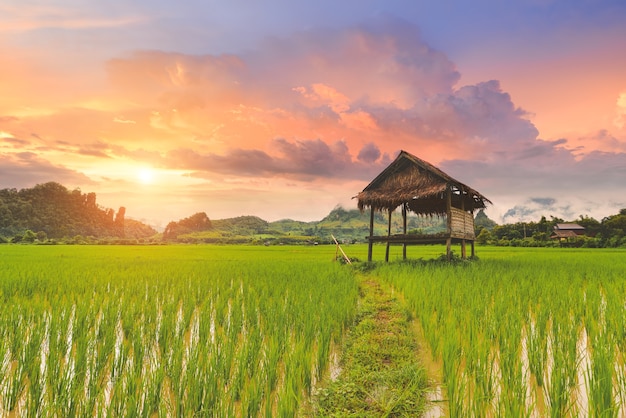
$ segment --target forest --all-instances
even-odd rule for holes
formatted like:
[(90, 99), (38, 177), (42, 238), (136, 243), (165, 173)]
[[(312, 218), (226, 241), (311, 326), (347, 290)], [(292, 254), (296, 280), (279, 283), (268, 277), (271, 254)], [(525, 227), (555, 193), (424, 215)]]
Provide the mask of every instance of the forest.
[(69, 190), (61, 184), (54, 182), (50, 182), (23, 189), (0, 189), (0, 242), (55, 242), (62, 239), (67, 243), (81, 243), (96, 239), (136, 239), (148, 237), (158, 233), (153, 228), (135, 220), (125, 219), (125, 207), (120, 207), (116, 212), (112, 209), (102, 207), (96, 203), (96, 193), (82, 193), (80, 189)]

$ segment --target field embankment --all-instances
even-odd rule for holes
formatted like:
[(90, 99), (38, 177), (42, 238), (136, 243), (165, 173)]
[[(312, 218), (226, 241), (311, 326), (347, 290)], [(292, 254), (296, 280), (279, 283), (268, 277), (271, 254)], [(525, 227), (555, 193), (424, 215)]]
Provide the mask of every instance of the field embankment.
[(420, 416), (425, 410), (425, 392), (427, 388), (427, 379), (425, 370), (417, 361), (417, 346), (411, 323), (411, 316), (401, 298), (387, 285), (382, 284), (374, 275), (360, 278), (360, 298), (354, 326), (348, 331), (343, 344), (341, 370), (337, 378), (328, 380), (314, 395), (311, 409), (303, 415), (325, 417), (353, 416), (364, 417), (399, 416)]

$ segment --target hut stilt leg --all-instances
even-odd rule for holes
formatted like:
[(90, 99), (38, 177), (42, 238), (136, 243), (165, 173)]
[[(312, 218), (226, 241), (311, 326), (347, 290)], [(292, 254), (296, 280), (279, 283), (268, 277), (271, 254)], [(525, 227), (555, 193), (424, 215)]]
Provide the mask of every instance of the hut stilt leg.
[(373, 242), (371, 238), (373, 236), (374, 218), (374, 209), (375, 208), (371, 207), (370, 220), (370, 228), (368, 242), (369, 242), (368, 247), (368, 262), (372, 262), (373, 250)]
[[(391, 234), (391, 230), (392, 210), (389, 210), (388, 225), (388, 236), (389, 238)], [(388, 262), (389, 260), (390, 243), (391, 242), (387, 241), (386, 250), (385, 261)]]
[(471, 244), (471, 257), (474, 258), (475, 256), (475, 243), (472, 239)]
[(466, 241), (464, 240), (463, 239), (461, 245), (462, 259), (466, 259)]
[(450, 261), (452, 257), (451, 250), (451, 238), (447, 238), (446, 243), (446, 253), (448, 261)]
[[(407, 233), (407, 213), (406, 204), (403, 204), (402, 208), (403, 224), (403, 233), (406, 237)], [(403, 244), (403, 260), (406, 260), (407, 256), (407, 246), (406, 242), (404, 243)]]

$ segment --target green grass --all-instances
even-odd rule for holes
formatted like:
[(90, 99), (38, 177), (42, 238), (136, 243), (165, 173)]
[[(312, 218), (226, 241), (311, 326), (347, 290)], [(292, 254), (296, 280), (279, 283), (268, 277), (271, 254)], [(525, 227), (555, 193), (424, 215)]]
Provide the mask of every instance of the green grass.
[(362, 296), (357, 313), (355, 325), (348, 333), (342, 349), (341, 373), (337, 379), (329, 381), (315, 394), (312, 409), (306, 415), (325, 417), (355, 416), (368, 417), (418, 416), (424, 411), (427, 382), (426, 374), (421, 365), (416, 362), (416, 340), (410, 325), (410, 316), (404, 304), (390, 290), (387, 286), (383, 286), (373, 277), (366, 277), (361, 279), (360, 287)]

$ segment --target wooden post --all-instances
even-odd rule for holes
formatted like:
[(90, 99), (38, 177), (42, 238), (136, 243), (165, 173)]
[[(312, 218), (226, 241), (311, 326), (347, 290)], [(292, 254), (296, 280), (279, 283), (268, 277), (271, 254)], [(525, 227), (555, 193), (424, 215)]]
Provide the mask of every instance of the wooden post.
[[(388, 224), (388, 238), (390, 237), (391, 233), (391, 225), (392, 215), (392, 211), (393, 210), (389, 209)], [(390, 244), (389, 240), (387, 240), (386, 250), (385, 261), (388, 262), (389, 260), (389, 256)]]
[[(405, 235), (405, 239), (406, 239), (407, 231), (407, 205), (405, 202), (402, 206), (403, 226), (403, 234)], [(407, 247), (406, 240), (403, 244), (403, 259), (406, 260)]]
[(464, 200), (464, 190), (465, 189), (461, 188), (461, 208), (463, 211), (463, 238), (461, 242), (461, 253), (462, 259), (466, 259), (466, 244), (465, 237), (467, 228), (466, 223), (466, 217)]
[(452, 192), (451, 187), (452, 186), (448, 185), (446, 191), (447, 228), (447, 234), (448, 236), (446, 242), (446, 254), (449, 261), (451, 260), (451, 244), (452, 222), (452, 215), (451, 211), (452, 203), (451, 205), (452, 199)]
[(369, 241), (368, 248), (368, 262), (372, 262), (373, 250), (373, 241), (372, 241), (374, 225), (374, 208), (375, 207), (371, 206), (370, 221), (370, 230), (368, 240)]
[[(471, 244), (471, 257), (474, 258), (475, 256), (475, 241), (476, 237), (477, 236), (473, 235), (474, 238), (472, 239)], [(471, 232), (475, 233), (474, 226), (475, 225), (473, 219), (474, 217), (473, 212), (474, 212), (473, 208), (471, 212), (470, 212), (472, 216), (472, 225), (473, 231)]]

